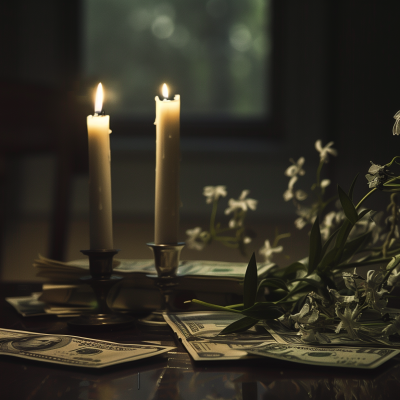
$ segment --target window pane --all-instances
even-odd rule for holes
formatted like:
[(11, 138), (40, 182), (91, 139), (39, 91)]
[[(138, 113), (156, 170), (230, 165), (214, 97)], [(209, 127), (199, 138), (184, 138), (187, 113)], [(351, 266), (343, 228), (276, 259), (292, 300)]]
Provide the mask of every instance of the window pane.
[(161, 85), (165, 82), (169, 85), (171, 94), (180, 94), (182, 101), (182, 118), (264, 118), (268, 116), (269, 68), (269, 0), (263, 0), (168, 0), (85, 0), (85, 41), (84, 56), (86, 77), (91, 81), (102, 81), (106, 91), (106, 111), (115, 118), (154, 117), (154, 96), (160, 94)]

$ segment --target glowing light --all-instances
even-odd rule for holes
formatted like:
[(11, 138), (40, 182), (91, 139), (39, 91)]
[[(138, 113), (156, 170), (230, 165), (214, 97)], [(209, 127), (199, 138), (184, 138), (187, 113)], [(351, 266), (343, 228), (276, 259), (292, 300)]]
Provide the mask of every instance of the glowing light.
[(169, 93), (167, 85), (164, 82), (162, 89), (162, 93), (164, 98), (167, 99), (168, 99), (168, 98)]
[(103, 84), (99, 83), (97, 88), (95, 104), (95, 113), (100, 114), (102, 110), (103, 104), (103, 90), (102, 85)]

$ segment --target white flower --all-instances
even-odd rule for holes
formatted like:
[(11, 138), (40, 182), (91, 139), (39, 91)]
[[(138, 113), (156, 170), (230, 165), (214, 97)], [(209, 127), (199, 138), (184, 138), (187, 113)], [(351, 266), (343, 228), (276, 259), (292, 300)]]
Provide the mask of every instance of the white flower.
[(387, 326), (383, 329), (382, 334), (387, 337), (387, 336), (395, 334), (395, 333), (400, 334), (400, 315), (398, 315), (391, 324)]
[(225, 210), (225, 214), (227, 215), (236, 210), (240, 209), (244, 211), (247, 211), (248, 209), (255, 210), (257, 206), (258, 201), (253, 199), (248, 199), (246, 198), (249, 193), (249, 190), (243, 190), (238, 200), (232, 199), (230, 199), (228, 203), (229, 207)]
[(297, 176), (293, 176), (289, 181), (288, 189), (284, 192), (283, 197), (285, 201), (288, 201), (294, 198), (300, 201), (307, 199), (307, 195), (303, 190), (299, 190), (295, 191), (293, 189), (294, 183), (298, 180)]
[(207, 186), (203, 188), (203, 194), (207, 199), (206, 198), (206, 203), (211, 203), (215, 200), (216, 200), (220, 197), (224, 197), (227, 195), (226, 186)]
[(328, 179), (323, 179), (320, 183), (320, 187), (323, 188), (325, 188), (330, 185), (331, 181)]
[(400, 281), (400, 272), (392, 271), (387, 281), (387, 285), (390, 286), (397, 286)]
[(358, 339), (356, 332), (360, 325), (357, 321), (360, 312), (358, 304), (352, 312), (348, 304), (346, 304), (343, 314), (340, 310), (340, 304), (336, 302), (336, 314), (341, 320), (341, 321), (334, 332), (339, 333), (341, 329), (345, 329), (347, 332), (350, 338), (354, 339)]
[(388, 290), (383, 289), (378, 292), (377, 290), (381, 284), (383, 280), (383, 276), (382, 272), (378, 272), (374, 270), (367, 271), (367, 280), (363, 284), (365, 288), (366, 301), (369, 306), (383, 314), (387, 303), (388, 302), (384, 299), (381, 300), (382, 295)]
[(295, 327), (298, 328), (300, 327), (300, 324), (311, 324), (317, 321), (319, 316), (319, 311), (317, 308), (310, 306), (310, 304), (309, 303), (305, 303), (299, 313), (292, 315), (290, 315), (290, 317), (294, 322), (295, 320)]
[(304, 157), (300, 157), (298, 161), (296, 162), (292, 159), (290, 159), (293, 165), (287, 168), (286, 172), (285, 170), (285, 175), (289, 177), (293, 177), (298, 175), (302, 176), (306, 173), (305, 172), (302, 168), (303, 165), (305, 161), (305, 159)]
[(395, 124), (394, 124), (392, 132), (393, 132), (393, 135), (400, 135), (400, 124), (399, 126), (400, 118), (400, 111), (398, 111), (394, 116), (393, 118), (396, 120)]
[(323, 240), (327, 240), (329, 237), (331, 229), (334, 225), (334, 223), (333, 223), (336, 218), (336, 214), (333, 210), (327, 214), (325, 216), (320, 229)]
[(303, 207), (299, 209), (298, 208), (297, 213), (300, 216), (294, 222), (295, 226), (300, 230), (301, 229), (309, 223), (313, 224), (315, 220), (317, 215), (316, 214), (316, 208), (311, 208)]
[(186, 244), (189, 249), (200, 250), (202, 250), (205, 246), (205, 242), (201, 239), (206, 237), (204, 235), (208, 233), (206, 232), (202, 232), (201, 227), (195, 227), (195, 228), (187, 230), (186, 233), (188, 236), (187, 241), (186, 239)]
[(320, 154), (320, 160), (325, 162), (326, 164), (329, 160), (328, 154), (330, 154), (334, 156), (337, 156), (337, 151), (331, 147), (334, 143), (335, 142), (330, 142), (324, 147), (322, 147), (322, 142), (321, 140), (317, 140), (315, 144), (316, 151), (317, 150)]
[(269, 240), (265, 240), (264, 246), (261, 249), (260, 247), (259, 254), (260, 254), (265, 257), (265, 262), (270, 262), (273, 256), (273, 253), (279, 253), (283, 251), (283, 246), (281, 246), (271, 247)]
[(294, 223), (296, 228), (300, 230), (304, 228), (304, 226), (308, 225), (307, 224), (307, 221), (301, 217), (300, 217), (298, 218), (294, 221)]

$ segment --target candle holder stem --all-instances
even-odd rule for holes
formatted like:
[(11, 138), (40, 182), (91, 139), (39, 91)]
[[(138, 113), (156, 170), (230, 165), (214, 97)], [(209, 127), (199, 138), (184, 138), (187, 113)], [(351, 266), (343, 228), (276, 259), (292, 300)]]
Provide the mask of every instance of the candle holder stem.
[(180, 242), (175, 244), (159, 244), (149, 243), (147, 244), (153, 251), (157, 275), (148, 275), (146, 276), (153, 280), (155, 285), (159, 290), (161, 294), (161, 307), (158, 311), (153, 311), (150, 315), (140, 320), (139, 322), (145, 325), (156, 327), (168, 326), (163, 317), (163, 313), (166, 312), (171, 311), (171, 301), (174, 290), (179, 283), (179, 277), (176, 275), (179, 264), (180, 255), (185, 243)]
[(125, 315), (115, 314), (109, 307), (107, 303), (107, 297), (112, 286), (121, 281), (122, 277), (116, 275), (112, 275), (112, 266), (113, 256), (119, 251), (114, 249), (103, 249), (99, 250), (82, 250), (82, 253), (89, 256), (89, 262), (90, 276), (81, 277), (82, 282), (90, 285), (94, 292), (96, 299), (96, 306), (92, 313), (82, 315), (69, 321), (68, 324), (71, 328), (88, 328), (103, 329), (109, 327), (121, 327), (130, 325), (133, 321), (132, 317)]

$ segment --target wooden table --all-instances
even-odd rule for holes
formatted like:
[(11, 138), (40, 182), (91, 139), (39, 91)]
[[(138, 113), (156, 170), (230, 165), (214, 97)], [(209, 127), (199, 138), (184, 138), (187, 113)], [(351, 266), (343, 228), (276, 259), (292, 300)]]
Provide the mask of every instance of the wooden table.
[[(165, 355), (123, 364), (98, 370), (70, 367), (7, 356), (0, 356), (0, 400), (14, 400), (98, 399), (103, 400), (130, 399), (188, 399), (192, 400), (215, 399), (338, 399), (350, 400), (357, 399), (398, 399), (400, 391), (400, 357), (391, 360), (377, 369), (370, 371), (351, 369), (323, 368), (265, 359), (218, 362), (194, 362), (174, 335), (171, 330), (157, 331), (146, 330), (138, 325), (129, 329), (112, 332), (94, 333), (86, 332), (79, 335), (123, 343), (140, 343), (144, 341), (159, 341), (161, 345), (177, 346)], [(2, 299), (0, 301), (0, 327), (4, 328), (54, 334), (78, 334), (69, 330), (66, 319), (48, 316), (42, 317), (20, 317), (9, 304), (4, 301), (4, 297), (29, 295), (33, 291), (41, 290), (39, 284), (3, 284), (0, 287)]]

